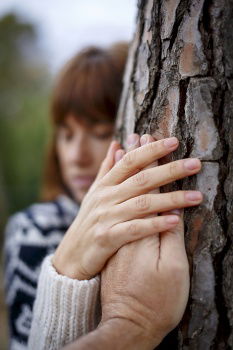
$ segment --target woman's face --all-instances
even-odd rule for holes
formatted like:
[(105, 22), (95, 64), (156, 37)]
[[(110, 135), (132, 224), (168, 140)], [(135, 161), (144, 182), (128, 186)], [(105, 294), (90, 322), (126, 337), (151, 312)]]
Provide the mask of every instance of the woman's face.
[(92, 125), (88, 125), (81, 121), (79, 121), (71, 114), (65, 118), (64, 124), (58, 127), (57, 136), (57, 152), (62, 178), (64, 183), (76, 201), (81, 202), (95, 178), (97, 174), (102, 161), (105, 157), (108, 148), (111, 141), (114, 127), (113, 124), (107, 123), (100, 123)]

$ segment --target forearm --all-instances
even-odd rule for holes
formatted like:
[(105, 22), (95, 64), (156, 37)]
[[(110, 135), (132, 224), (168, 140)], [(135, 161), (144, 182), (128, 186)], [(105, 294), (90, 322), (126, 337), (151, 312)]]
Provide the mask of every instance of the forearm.
[(77, 341), (71, 344), (64, 348), (64, 350), (100, 350), (104, 349), (125, 350), (151, 350), (155, 348), (160, 343), (162, 339), (153, 339), (148, 336), (146, 336), (144, 331), (139, 326), (132, 322), (127, 320), (119, 319), (112, 319), (102, 324), (94, 331), (81, 338)]

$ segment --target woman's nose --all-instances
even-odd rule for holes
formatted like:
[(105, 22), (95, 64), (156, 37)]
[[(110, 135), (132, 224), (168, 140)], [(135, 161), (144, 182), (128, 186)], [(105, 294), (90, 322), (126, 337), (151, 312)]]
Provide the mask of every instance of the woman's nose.
[(70, 150), (70, 158), (71, 160), (79, 165), (85, 165), (91, 162), (91, 153), (89, 149), (88, 137), (85, 137), (85, 135), (80, 135), (74, 139), (74, 142), (72, 142), (72, 146)]

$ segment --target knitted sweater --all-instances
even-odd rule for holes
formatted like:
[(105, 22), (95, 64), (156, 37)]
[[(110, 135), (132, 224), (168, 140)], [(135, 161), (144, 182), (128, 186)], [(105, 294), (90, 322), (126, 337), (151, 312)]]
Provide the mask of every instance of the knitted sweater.
[(77, 214), (79, 206), (63, 194), (54, 201), (40, 204), (34, 204), (24, 211), (14, 215), (9, 221), (6, 229), (5, 246), (5, 277), (6, 299), (9, 312), (10, 350), (23, 350), (27, 349), (40, 350), (52, 350), (61, 348), (78, 337), (96, 328), (100, 316), (99, 289), (99, 276), (88, 281), (78, 281), (58, 274), (52, 265), (51, 260), (54, 251)]

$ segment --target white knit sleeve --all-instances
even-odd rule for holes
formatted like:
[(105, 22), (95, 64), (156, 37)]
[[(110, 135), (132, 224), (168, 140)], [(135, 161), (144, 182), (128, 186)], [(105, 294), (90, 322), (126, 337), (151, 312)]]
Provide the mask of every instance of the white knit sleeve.
[(36, 299), (33, 310), (33, 319), (28, 344), (28, 349), (39, 350), (52, 350), (59, 349), (83, 335), (89, 332), (97, 327), (100, 317), (100, 301), (99, 297), (100, 281), (100, 277), (98, 276), (90, 280), (85, 280), (81, 281), (69, 278), (57, 273), (52, 264), (52, 255), (49, 255), (43, 262), (39, 279)]

